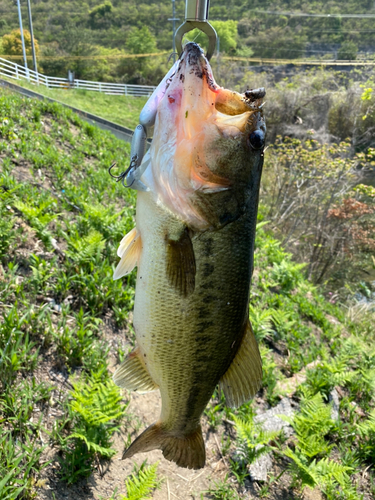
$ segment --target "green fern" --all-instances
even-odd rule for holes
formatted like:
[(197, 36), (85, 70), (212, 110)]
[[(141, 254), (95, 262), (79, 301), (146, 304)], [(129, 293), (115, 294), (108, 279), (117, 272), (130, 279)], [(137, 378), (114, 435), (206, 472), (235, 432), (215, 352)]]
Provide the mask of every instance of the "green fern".
[(294, 326), (296, 322), (295, 320), (291, 318), (290, 312), (279, 309), (273, 309), (272, 312), (272, 321), (274, 324), (276, 329), (279, 334), (284, 335), (288, 333)]
[(288, 418), (284, 417), (293, 427), (296, 433), (298, 440), (298, 446), (302, 453), (307, 457), (312, 458), (318, 455), (324, 455), (329, 453), (332, 447), (324, 438), (334, 427), (334, 423), (331, 418), (331, 407), (323, 402), (322, 394), (318, 393), (310, 399), (303, 398), (301, 406), (301, 412), (292, 418)]
[(298, 484), (303, 489), (306, 485), (313, 489), (318, 483), (318, 477), (314, 468), (315, 467), (310, 467), (307, 457), (305, 457), (303, 453), (296, 453), (292, 451), (288, 446), (284, 452), (285, 456), (291, 459), (292, 461), (289, 466), (289, 469), (292, 474), (293, 479), (294, 483)]
[(357, 424), (356, 429), (361, 439), (361, 445), (359, 451), (360, 456), (370, 464), (374, 463), (375, 457), (375, 410), (373, 410), (369, 415), (368, 419), (363, 422)]
[(48, 224), (58, 217), (59, 213), (51, 213), (46, 210), (55, 202), (52, 200), (40, 201), (37, 207), (34, 207), (19, 200), (13, 202), (16, 209), (23, 213), (28, 222), (35, 230), (38, 236), (43, 242), (47, 246), (51, 246), (52, 235), (47, 228)]
[(279, 264), (275, 262), (272, 269), (270, 277), (274, 282), (273, 285), (281, 287), (283, 291), (288, 292), (294, 288), (303, 280), (303, 276), (301, 272), (304, 267), (306, 267), (305, 263), (300, 264), (284, 259)]
[(357, 425), (357, 429), (361, 437), (367, 437), (373, 433), (375, 434), (375, 410), (373, 410), (370, 414), (368, 420), (365, 421), (358, 424)]
[(310, 462), (304, 453), (297, 447), (295, 453), (288, 447), (284, 452), (285, 456), (289, 457), (292, 461), (289, 467), (289, 469), (292, 473), (294, 480), (302, 489), (307, 486), (313, 489), (317, 486), (323, 486), (334, 483), (344, 488), (350, 487), (350, 479), (347, 472), (351, 471), (350, 467), (345, 466), (333, 461), (326, 457), (318, 461), (315, 459)]
[(253, 463), (258, 458), (271, 450), (269, 443), (277, 438), (281, 432), (277, 431), (264, 431), (260, 425), (256, 425), (253, 421), (253, 419), (246, 420), (233, 416), (233, 419), (235, 423), (235, 428), (239, 438), (239, 442), (237, 446), (237, 451), (240, 457), (246, 460), (247, 463)]
[(80, 382), (73, 385), (74, 389), (71, 393), (72, 399), (69, 403), (68, 407), (71, 424), (73, 432), (64, 439), (57, 432), (57, 438), (60, 442), (61, 448), (64, 453), (64, 460), (62, 464), (62, 477), (70, 483), (74, 482), (80, 477), (84, 477), (90, 474), (94, 460), (101, 457), (108, 458), (112, 457), (116, 452), (111, 446), (112, 435), (119, 429), (119, 423), (125, 414), (126, 406), (120, 404), (122, 398), (119, 390), (112, 381), (100, 382), (93, 377), (85, 383)]
[(257, 308), (250, 304), (249, 309), (249, 313), (250, 319), (255, 337), (259, 342), (269, 335), (273, 333), (273, 330), (271, 322), (272, 315), (275, 310), (264, 310)]
[(78, 235), (74, 238), (70, 238), (68, 242), (69, 248), (67, 253), (69, 257), (73, 261), (78, 264), (90, 263), (92, 260), (99, 259), (102, 251), (105, 245), (105, 240), (102, 234), (95, 230), (91, 230), (87, 236), (80, 238)]
[(159, 486), (159, 482), (157, 479), (157, 472), (158, 462), (152, 465), (147, 467), (141, 467), (138, 473), (133, 474), (125, 480), (127, 495), (121, 497), (121, 500), (149, 500), (152, 498), (152, 494), (153, 490)]
[(124, 408), (120, 406), (121, 396), (117, 387), (112, 382), (102, 383), (95, 381), (88, 381), (86, 384), (78, 383), (74, 385), (74, 389), (71, 394), (74, 399), (70, 404), (71, 409), (75, 412), (81, 415), (88, 425), (99, 425), (104, 424), (112, 420), (116, 420), (120, 418), (124, 415)]
[(313, 489), (318, 486), (326, 493), (328, 498), (337, 498), (330, 495), (330, 491), (340, 488), (345, 497), (351, 500), (357, 500), (358, 496), (348, 474), (353, 470), (349, 467), (342, 465), (332, 460), (328, 456), (322, 457), (319, 461), (318, 456), (328, 455), (332, 448), (325, 438), (328, 433), (334, 428), (334, 422), (330, 419), (331, 407), (323, 402), (323, 396), (319, 393), (312, 397), (303, 399), (301, 405), (301, 412), (292, 418), (283, 418), (291, 423), (296, 433), (297, 441), (294, 452), (289, 447), (283, 452), (290, 460), (289, 469), (292, 475), (294, 484), (303, 489), (307, 486)]

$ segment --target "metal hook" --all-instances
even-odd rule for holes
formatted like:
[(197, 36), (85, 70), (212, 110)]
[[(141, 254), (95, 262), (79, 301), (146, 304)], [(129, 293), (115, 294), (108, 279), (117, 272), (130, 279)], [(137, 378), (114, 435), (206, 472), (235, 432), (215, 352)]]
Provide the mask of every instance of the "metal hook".
[(133, 162), (137, 159), (133, 157), (131, 160), (130, 167), (129, 165), (128, 169), (117, 176), (112, 174), (111, 170), (118, 164), (115, 162), (109, 167), (108, 172), (112, 178), (113, 178), (118, 182), (122, 181), (123, 186), (126, 188), (129, 188), (134, 184), (135, 178), (129, 186), (125, 181), (128, 174), (133, 167)]
[(171, 59), (174, 55), (177, 55), (178, 58), (179, 54), (179, 53), (175, 51), (176, 52), (173, 52), (169, 55), (168, 60), (167, 62), (169, 63)]

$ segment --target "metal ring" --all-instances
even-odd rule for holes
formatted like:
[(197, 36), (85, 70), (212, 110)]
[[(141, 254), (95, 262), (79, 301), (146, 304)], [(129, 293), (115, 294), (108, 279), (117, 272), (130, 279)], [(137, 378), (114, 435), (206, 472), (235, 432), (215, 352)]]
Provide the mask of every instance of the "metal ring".
[(197, 28), (208, 36), (209, 44), (206, 55), (206, 59), (210, 60), (215, 50), (217, 38), (217, 34), (215, 30), (211, 24), (207, 21), (186, 21), (181, 25), (180, 25), (175, 34), (175, 41), (177, 52), (182, 55), (182, 41), (183, 35), (195, 28)]

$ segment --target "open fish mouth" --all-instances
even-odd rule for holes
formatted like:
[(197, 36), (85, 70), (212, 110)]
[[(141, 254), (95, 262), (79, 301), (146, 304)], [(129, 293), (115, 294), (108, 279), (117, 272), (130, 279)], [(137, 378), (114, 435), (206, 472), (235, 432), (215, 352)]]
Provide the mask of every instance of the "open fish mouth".
[(188, 69), (189, 73), (200, 79), (205, 78), (209, 88), (215, 93), (219, 88), (214, 79), (209, 63), (205, 56), (203, 51), (199, 45), (193, 42), (188, 42), (185, 46), (182, 54), (180, 58), (180, 62), (177, 73), (183, 74), (182, 71), (186, 72)]

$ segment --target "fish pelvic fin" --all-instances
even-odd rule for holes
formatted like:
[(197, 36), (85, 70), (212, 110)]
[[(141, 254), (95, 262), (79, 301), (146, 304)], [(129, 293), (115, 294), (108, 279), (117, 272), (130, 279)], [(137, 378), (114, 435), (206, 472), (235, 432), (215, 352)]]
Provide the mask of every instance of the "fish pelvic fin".
[(156, 449), (162, 450), (163, 456), (168, 460), (176, 463), (178, 466), (191, 469), (199, 469), (204, 467), (205, 463), (205, 447), (201, 428), (200, 424), (191, 434), (187, 435), (175, 436), (177, 435), (163, 429), (162, 424), (157, 422), (146, 429), (130, 446), (124, 453), (122, 459), (130, 458), (134, 455), (141, 452), (147, 452)]
[(219, 386), (223, 391), (225, 395), (227, 405), (231, 407), (238, 407), (252, 398), (260, 388), (262, 379), (262, 363), (258, 345), (253, 332), (249, 319), (246, 328), (245, 333), (238, 351), (229, 368), (220, 380)]
[(169, 282), (182, 296), (186, 297), (194, 291), (195, 287), (196, 264), (193, 246), (187, 226), (185, 227), (177, 238), (167, 237), (166, 239), (167, 251), (167, 274)]
[(141, 237), (139, 231), (134, 227), (122, 240), (118, 249), (117, 254), (121, 259), (116, 268), (113, 277), (114, 281), (130, 273), (134, 268), (139, 261), (142, 249), (142, 242)]
[(143, 360), (139, 348), (137, 348), (129, 354), (113, 375), (113, 380), (116, 385), (123, 388), (141, 393), (149, 392), (158, 388), (157, 384), (155, 384), (151, 377)]

